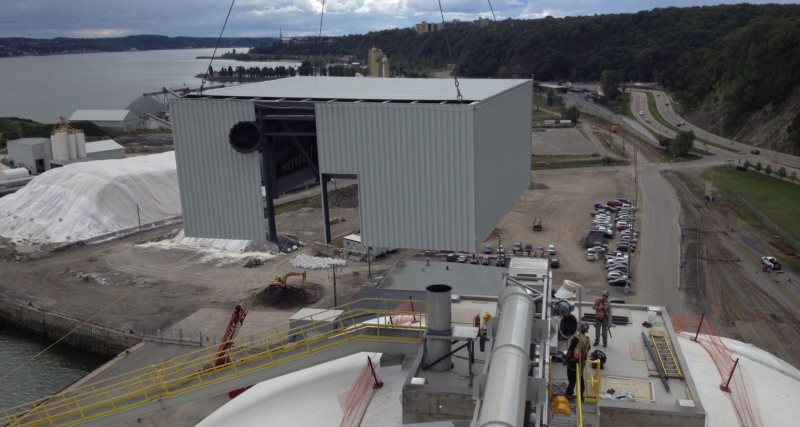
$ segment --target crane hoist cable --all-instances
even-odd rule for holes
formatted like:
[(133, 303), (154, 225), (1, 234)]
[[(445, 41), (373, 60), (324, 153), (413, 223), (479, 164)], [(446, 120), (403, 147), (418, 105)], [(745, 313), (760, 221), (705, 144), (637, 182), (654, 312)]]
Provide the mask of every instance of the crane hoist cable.
[(491, 0), (488, 0), (488, 5), (489, 3), (490, 10), (492, 14), (494, 22), (498, 22), (497, 21), (492, 5)]
[(317, 42), (319, 48), (317, 61), (319, 65), (317, 74), (321, 76), (322, 60), (322, 48), (321, 37), (323, 25), (324, 12), (325, 4), (325, 0), (322, 0), (322, 5), (321, 10), (319, 30)]
[(449, 57), (450, 61), (453, 65), (453, 69), (454, 83), (456, 89), (458, 102), (462, 103), (463, 98), (462, 94), (460, 90), (460, 86), (457, 75), (457, 68), (453, 58), (452, 51), (449, 40), (447, 30), (447, 25), (445, 21), (441, 0), (437, 0), (439, 5), (440, 13), (442, 21), (442, 28), (443, 30)]
[(203, 88), (206, 82), (214, 59), (222, 37), (228, 21), (236, 0), (232, 0), (228, 11), (223, 25), (217, 40), (215, 46), (214, 50), (210, 59), (208, 68), (207, 68), (201, 83), (199, 91), (199, 94), (202, 95)]

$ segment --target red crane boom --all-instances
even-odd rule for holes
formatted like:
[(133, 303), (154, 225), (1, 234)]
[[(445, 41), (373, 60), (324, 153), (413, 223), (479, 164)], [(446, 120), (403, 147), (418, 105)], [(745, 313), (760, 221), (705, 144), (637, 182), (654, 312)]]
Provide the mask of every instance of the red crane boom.
[(247, 314), (247, 310), (237, 303), (232, 314), (216, 356), (214, 363), (214, 368), (230, 362), (229, 354), (228, 352), (232, 346), (233, 342), (241, 327)]

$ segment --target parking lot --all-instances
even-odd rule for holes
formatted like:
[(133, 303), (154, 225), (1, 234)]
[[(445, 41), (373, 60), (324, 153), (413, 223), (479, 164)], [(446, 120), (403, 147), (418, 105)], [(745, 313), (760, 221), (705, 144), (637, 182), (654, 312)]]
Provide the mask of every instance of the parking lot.
[[(634, 184), (630, 173), (613, 168), (584, 168), (576, 169), (537, 171), (533, 173), (533, 183), (484, 243), (496, 248), (500, 240), (509, 254), (515, 241), (524, 245), (530, 244), (535, 248), (541, 248), (546, 254), (548, 245), (554, 244), (560, 267), (552, 269), (556, 287), (565, 279), (576, 281), (589, 289), (589, 294), (595, 295), (609, 288), (606, 280), (607, 274), (602, 263), (586, 261), (585, 248), (580, 244), (592, 225), (591, 208), (595, 201), (603, 202), (633, 194)], [(535, 233), (532, 229), (534, 217), (542, 220), (542, 231)], [(612, 295), (623, 296), (624, 288), (611, 288)]]

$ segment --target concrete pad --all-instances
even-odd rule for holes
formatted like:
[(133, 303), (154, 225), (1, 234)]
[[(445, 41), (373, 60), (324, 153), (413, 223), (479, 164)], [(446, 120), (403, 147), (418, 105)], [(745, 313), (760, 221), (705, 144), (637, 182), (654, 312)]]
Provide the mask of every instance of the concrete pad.
[(577, 128), (565, 128), (563, 129), (550, 129), (532, 133), (533, 153), (535, 155), (589, 155), (598, 150), (589, 143)]

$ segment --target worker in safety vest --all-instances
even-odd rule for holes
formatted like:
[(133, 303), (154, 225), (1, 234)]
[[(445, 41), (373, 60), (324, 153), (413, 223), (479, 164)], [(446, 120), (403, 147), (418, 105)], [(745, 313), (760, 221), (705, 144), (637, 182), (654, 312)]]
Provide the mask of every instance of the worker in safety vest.
[(598, 346), (601, 333), (602, 332), (603, 347), (607, 347), (607, 339), (609, 327), (611, 323), (612, 312), (611, 311), (611, 305), (608, 301), (609, 294), (608, 291), (604, 291), (601, 298), (595, 300), (593, 307), (595, 311), (595, 335), (594, 346)]
[(567, 367), (567, 371), (568, 385), (566, 391), (566, 396), (573, 396), (576, 384), (576, 378), (579, 370), (580, 372), (580, 389), (585, 393), (585, 385), (583, 372), (585, 363), (591, 346), (591, 340), (587, 335), (589, 328), (589, 324), (581, 324), (579, 333), (572, 337), (569, 345), (566, 357), (564, 361)]

